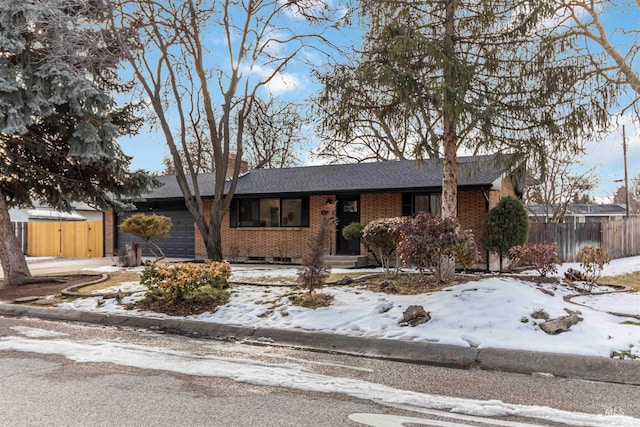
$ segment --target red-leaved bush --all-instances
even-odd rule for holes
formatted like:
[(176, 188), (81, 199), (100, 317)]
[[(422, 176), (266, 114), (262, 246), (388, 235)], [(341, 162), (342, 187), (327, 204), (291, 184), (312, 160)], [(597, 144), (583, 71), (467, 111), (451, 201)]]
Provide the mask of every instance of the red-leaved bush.
[(534, 268), (542, 277), (546, 277), (550, 273), (557, 273), (559, 264), (561, 260), (557, 253), (557, 243), (549, 244), (543, 244), (525, 243), (527, 244), (515, 246), (509, 249), (509, 256), (512, 262), (511, 266), (513, 267), (517, 265), (530, 266)]
[(439, 282), (443, 282), (443, 259), (451, 258), (460, 263), (466, 268), (470, 267), (477, 260), (477, 252), (474, 239), (470, 231), (460, 231), (459, 223), (455, 219), (437, 217), (421, 212), (413, 218), (407, 218), (401, 229), (402, 238), (398, 245), (397, 251), (405, 264), (412, 265), (422, 272), (430, 268), (434, 268), (435, 276)]
[(400, 265), (396, 249), (402, 237), (401, 232), (401, 228), (406, 219), (403, 217), (396, 217), (392, 218), (385, 218), (372, 221), (365, 226), (362, 233), (362, 239), (368, 247), (372, 249), (376, 254), (388, 274), (391, 264), (391, 259), (395, 259), (396, 273)]

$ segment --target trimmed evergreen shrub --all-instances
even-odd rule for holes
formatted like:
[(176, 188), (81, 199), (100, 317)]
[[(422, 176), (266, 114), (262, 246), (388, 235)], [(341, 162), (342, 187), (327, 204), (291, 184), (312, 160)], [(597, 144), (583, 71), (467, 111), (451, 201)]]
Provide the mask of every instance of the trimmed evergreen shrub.
[(526, 209), (523, 204), (519, 199), (512, 197), (503, 197), (498, 204), (487, 213), (482, 233), (482, 244), (484, 249), (488, 251), (497, 253), (500, 258), (500, 271), (502, 271), (503, 257), (508, 254), (510, 248), (519, 245), (523, 245), (528, 241), (529, 221)]
[(342, 228), (342, 234), (345, 239), (350, 240), (361, 240), (363, 235), (364, 225), (358, 222), (354, 222)]
[(147, 247), (154, 255), (157, 262), (165, 257), (162, 249), (151, 240), (155, 238), (167, 239), (172, 226), (171, 218), (162, 215), (152, 214), (148, 215), (143, 213), (139, 213), (128, 217), (120, 226), (120, 230), (126, 233), (131, 234), (140, 238), (144, 241)]

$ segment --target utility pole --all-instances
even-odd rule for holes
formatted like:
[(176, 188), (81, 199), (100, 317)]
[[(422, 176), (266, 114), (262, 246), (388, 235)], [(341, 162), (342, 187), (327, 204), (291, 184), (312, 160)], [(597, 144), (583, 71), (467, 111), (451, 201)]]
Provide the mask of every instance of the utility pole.
[(624, 168), (625, 190), (626, 215), (626, 218), (629, 218), (629, 212), (630, 208), (629, 203), (628, 175), (627, 164), (627, 157), (626, 140), (626, 136), (625, 127), (624, 124), (622, 128), (623, 144)]

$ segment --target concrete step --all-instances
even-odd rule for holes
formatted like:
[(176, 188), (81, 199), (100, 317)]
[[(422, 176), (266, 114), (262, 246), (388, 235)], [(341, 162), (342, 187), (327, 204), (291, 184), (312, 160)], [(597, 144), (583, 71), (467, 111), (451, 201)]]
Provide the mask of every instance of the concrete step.
[(359, 268), (367, 266), (368, 262), (366, 256), (358, 255), (330, 255), (325, 257), (325, 263), (328, 267), (333, 268), (340, 268), (344, 269), (355, 268)]

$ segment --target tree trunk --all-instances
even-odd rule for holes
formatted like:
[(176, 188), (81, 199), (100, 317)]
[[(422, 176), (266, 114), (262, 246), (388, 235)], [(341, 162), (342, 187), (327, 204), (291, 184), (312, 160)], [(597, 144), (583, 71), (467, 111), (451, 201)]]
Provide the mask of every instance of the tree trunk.
[(132, 243), (126, 243), (125, 247), (127, 263), (129, 267), (136, 267), (142, 265), (141, 246), (137, 243), (130, 242)]
[[(444, 50), (446, 56), (443, 74), (445, 86), (443, 100), (443, 180), (442, 203), (442, 217), (454, 219), (457, 217), (457, 143), (458, 101), (460, 86), (454, 48), (455, 32), (455, 14), (456, 2), (449, 1), (446, 12)], [(452, 256), (444, 255), (440, 261), (441, 281), (446, 282), (453, 280), (455, 271), (455, 261)]]
[(4, 194), (0, 191), (0, 261), (2, 264), (4, 274), (3, 287), (28, 283), (32, 277), (27, 265), (26, 260), (19, 242), (14, 231), (9, 214), (8, 206), (6, 203)]
[(205, 241), (205, 245), (207, 253), (207, 259), (214, 261), (223, 261), (221, 233), (221, 227), (222, 219), (220, 218), (212, 212), (211, 220), (209, 222), (209, 232)]

